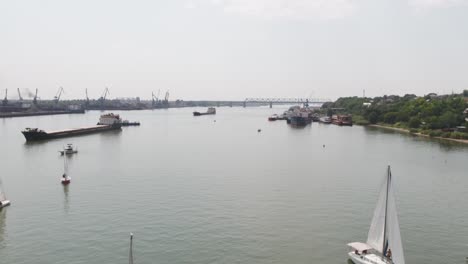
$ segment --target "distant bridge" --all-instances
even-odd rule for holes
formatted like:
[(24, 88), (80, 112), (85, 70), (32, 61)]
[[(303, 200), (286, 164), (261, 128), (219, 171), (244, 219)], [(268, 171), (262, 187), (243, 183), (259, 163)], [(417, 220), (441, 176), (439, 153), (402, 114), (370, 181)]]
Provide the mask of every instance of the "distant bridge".
[(323, 104), (331, 101), (330, 99), (308, 98), (246, 98), (244, 102), (244, 106), (245, 108), (247, 103), (260, 103), (269, 104), (271, 109), (273, 103), (278, 104), (306, 104), (304, 103), (311, 104)]

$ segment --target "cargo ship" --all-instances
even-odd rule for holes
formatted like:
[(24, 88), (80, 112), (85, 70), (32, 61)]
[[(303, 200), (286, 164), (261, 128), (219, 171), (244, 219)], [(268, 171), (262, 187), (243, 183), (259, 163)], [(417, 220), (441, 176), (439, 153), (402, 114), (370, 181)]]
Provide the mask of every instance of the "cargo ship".
[(293, 126), (305, 126), (311, 123), (312, 122), (310, 109), (306, 108), (302, 108), (299, 106), (293, 106), (286, 112), (285, 112), (284, 116), (287, 117), (287, 123)]
[(305, 126), (311, 123), (311, 120), (307, 117), (305, 117), (300, 115), (297, 115), (289, 117), (288, 122), (290, 125), (295, 126)]
[(34, 141), (52, 139), (82, 135), (87, 134), (97, 133), (112, 130), (120, 130), (122, 126), (122, 122), (120, 116), (111, 113), (109, 114), (101, 115), (98, 125), (89, 127), (59, 130), (60, 131), (51, 131), (47, 132), (43, 130), (36, 128), (27, 128), (21, 132), (27, 140), (25, 141)]
[(208, 115), (212, 115), (216, 114), (216, 109), (213, 107), (209, 107), (211, 108), (208, 108), (207, 112), (203, 113), (195, 111), (196, 112), (193, 112), (194, 117), (195, 116)]
[(341, 126), (352, 126), (353, 124), (352, 120), (352, 116), (350, 115), (333, 115), (332, 118), (332, 123)]

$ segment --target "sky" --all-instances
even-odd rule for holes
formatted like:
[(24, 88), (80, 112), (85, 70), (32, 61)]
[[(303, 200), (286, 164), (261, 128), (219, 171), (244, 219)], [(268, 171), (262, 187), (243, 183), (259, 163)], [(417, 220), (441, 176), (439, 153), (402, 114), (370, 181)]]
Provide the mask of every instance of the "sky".
[(130, 97), (151, 98), (151, 92), (164, 94), (168, 89), (171, 100), (241, 100), (254, 97), (282, 98), (287, 97), (304, 97), (330, 99), (346, 96), (368, 96), (411, 93), (422, 95), (432, 92), (441, 93), (461, 92), (468, 87), (468, 0), (152, 0), (0, 0), (0, 97), (4, 97), (4, 89), (8, 89), (12, 100), (16, 95), (16, 89), (20, 88), (24, 97), (39, 88), (39, 98), (51, 99), (62, 85), (65, 91), (63, 99), (84, 98), (86, 87), (91, 98), (99, 98), (106, 86), (110, 90), (109, 98)]

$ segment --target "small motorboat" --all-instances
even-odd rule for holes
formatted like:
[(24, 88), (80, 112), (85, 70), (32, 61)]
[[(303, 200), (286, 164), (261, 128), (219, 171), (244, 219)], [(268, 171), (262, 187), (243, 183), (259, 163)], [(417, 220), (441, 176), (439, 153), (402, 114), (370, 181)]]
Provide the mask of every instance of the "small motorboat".
[(269, 118), (268, 116), (268, 121), (274, 121), (279, 120), (279, 118), (277, 114), (275, 114), (271, 116)]
[(71, 181), (71, 177), (68, 176), (64, 173), (62, 177), (61, 182), (63, 185), (68, 185)]
[(0, 202), (0, 210), (2, 208), (10, 205), (10, 201), (8, 200), (3, 200), (1, 201)]
[(5, 192), (3, 190), (2, 185), (0, 180), (0, 209), (2, 208), (10, 205), (10, 201), (6, 198)]
[(332, 122), (330, 117), (326, 116), (325, 117), (321, 117), (319, 120), (319, 122), (326, 124), (331, 124), (331, 122)]
[(74, 149), (73, 144), (67, 144), (62, 151), (58, 151), (62, 154), (60, 155), (69, 155), (78, 153), (77, 147), (76, 149), (75, 147)]

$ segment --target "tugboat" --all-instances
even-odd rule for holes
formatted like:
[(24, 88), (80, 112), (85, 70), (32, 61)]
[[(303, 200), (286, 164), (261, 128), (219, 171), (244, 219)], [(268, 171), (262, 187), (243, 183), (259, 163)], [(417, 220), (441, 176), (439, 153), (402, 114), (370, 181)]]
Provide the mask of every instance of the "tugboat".
[(67, 157), (65, 155), (64, 158), (64, 172), (61, 179), (61, 183), (64, 185), (68, 185), (71, 181), (71, 177), (70, 177), (67, 175), (68, 171)]
[(287, 120), (288, 111), (287, 113), (287, 111), (282, 114), (280, 115), (275, 114), (269, 117), (268, 120), (269, 121), (285, 120)]
[(276, 114), (273, 115), (269, 117), (268, 116), (268, 121), (274, 121), (279, 120), (279, 116)]
[(211, 108), (208, 108), (207, 112), (203, 113), (197, 111), (193, 112), (194, 117), (195, 116), (208, 115), (212, 115), (216, 114), (216, 109), (213, 107), (209, 107)]
[(119, 115), (111, 113), (106, 114), (102, 115), (101, 115), (98, 123), (96, 124), (98, 125), (102, 125), (118, 127), (120, 128), (122, 125), (122, 120)]
[(63, 148), (65, 149), (62, 151), (58, 151), (62, 154), (60, 155), (69, 155), (78, 153), (77, 147), (76, 149), (75, 147), (74, 149), (73, 144), (69, 143), (71, 144), (67, 144), (67, 146)]
[(0, 209), (2, 208), (10, 205), (10, 201), (6, 198), (5, 192), (3, 190), (2, 185), (0, 180)]
[(125, 120), (122, 122), (122, 126), (140, 126), (140, 122), (136, 121), (135, 122), (131, 122), (127, 120)]

